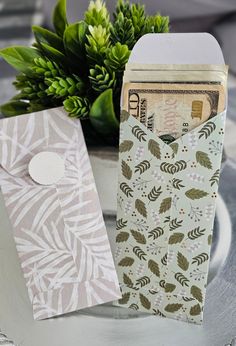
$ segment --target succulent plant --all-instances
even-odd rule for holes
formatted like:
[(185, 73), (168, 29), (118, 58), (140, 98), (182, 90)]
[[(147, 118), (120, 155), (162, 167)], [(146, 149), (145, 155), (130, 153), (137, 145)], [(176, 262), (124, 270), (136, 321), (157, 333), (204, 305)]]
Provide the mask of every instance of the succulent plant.
[(66, 12), (66, 0), (58, 0), (53, 12), (53, 21), (54, 31), (38, 26), (32, 27), (35, 39), (32, 47), (26, 47), (18, 46), (1, 49), (0, 55), (19, 72), (14, 83), (18, 93), (10, 101), (0, 107), (0, 112), (6, 116), (13, 116), (63, 105), (69, 116), (77, 117), (84, 120), (84, 128), (89, 129), (88, 133), (93, 134), (94, 138), (100, 136), (106, 140), (111, 139), (117, 143), (119, 124), (119, 101), (122, 83), (122, 76), (132, 48), (141, 36), (149, 32), (169, 32), (169, 18), (161, 16), (158, 12), (155, 16), (148, 16), (145, 12), (145, 7), (139, 4), (131, 4), (125, 0), (118, 0), (112, 21), (104, 0), (91, 1), (85, 14), (83, 20), (72, 24), (68, 23)]

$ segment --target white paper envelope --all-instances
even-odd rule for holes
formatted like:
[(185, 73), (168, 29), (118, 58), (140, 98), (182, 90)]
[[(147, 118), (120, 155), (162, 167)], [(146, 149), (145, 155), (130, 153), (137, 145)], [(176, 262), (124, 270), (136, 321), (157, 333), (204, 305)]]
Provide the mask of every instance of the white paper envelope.
[[(119, 180), (118, 196), (116, 264), (123, 297), (118, 301), (119, 305), (163, 316), (196, 323), (202, 323), (211, 241), (222, 155), (226, 110), (168, 145), (131, 115), (124, 111), (121, 116)], [(169, 34), (165, 42), (164, 35), (148, 35), (139, 41), (131, 56), (131, 62), (143, 63), (148, 61), (148, 53), (152, 47), (156, 47), (152, 52), (151, 63), (155, 63), (156, 50), (162, 52), (156, 62), (162, 61), (163, 49), (167, 55), (169, 47), (172, 52), (172, 64), (181, 62), (180, 56), (189, 55), (185, 63), (198, 63), (194, 48), (191, 55), (187, 50), (196, 43), (200, 51), (206, 53), (200, 62), (223, 64), (221, 51), (217, 43), (210, 35), (202, 34), (181, 35)]]
[[(46, 111), (0, 120), (0, 184), (10, 219), (13, 226), (13, 233), (23, 272), (33, 309), (35, 319), (43, 319), (114, 300), (120, 297), (120, 291), (105, 226), (80, 122), (70, 118), (59, 107)], [(36, 183), (37, 179), (50, 178), (50, 171), (58, 178), (58, 173), (62, 172), (64, 167), (64, 174), (58, 181), (47, 183)], [(28, 166), (39, 153), (38, 171), (32, 171), (33, 178), (29, 175)], [(49, 152), (52, 158), (51, 162), (40, 161), (40, 155)], [(56, 168), (52, 164), (55, 157), (60, 162)]]

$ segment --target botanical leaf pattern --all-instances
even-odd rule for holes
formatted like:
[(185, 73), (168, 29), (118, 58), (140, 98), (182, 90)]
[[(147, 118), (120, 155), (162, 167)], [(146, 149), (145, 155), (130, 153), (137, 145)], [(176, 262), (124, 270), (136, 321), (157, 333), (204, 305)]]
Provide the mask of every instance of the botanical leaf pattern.
[[(207, 149), (212, 146), (211, 141), (221, 143), (223, 136), (220, 129), (224, 127), (224, 116), (218, 115), (206, 123), (178, 139), (169, 145), (165, 143), (133, 117), (129, 117), (126, 122), (121, 124), (122, 134), (122, 143), (132, 140), (133, 146), (127, 151), (120, 150), (120, 162), (119, 183), (127, 183), (131, 191), (132, 196), (126, 196), (123, 189), (119, 189), (119, 197), (122, 201), (118, 206), (118, 219), (128, 223), (121, 230), (117, 229), (117, 236), (122, 232), (130, 233), (127, 241), (117, 242), (116, 259), (122, 293), (130, 293), (129, 300), (124, 306), (155, 314), (159, 316), (170, 317), (197, 323), (202, 323), (202, 309), (204, 299), (214, 214), (215, 200), (219, 180), (221, 156), (219, 152), (216, 154)], [(126, 162), (132, 171), (132, 178), (128, 181), (122, 173), (122, 160)], [(119, 266), (120, 261), (126, 257), (130, 258), (130, 266)], [(127, 202), (131, 203), (129, 215), (125, 212)], [(134, 133), (141, 134), (140, 138), (136, 137)], [(194, 143), (189, 143), (190, 135)]]
[[(68, 118), (61, 108), (0, 120), (0, 183), (14, 231), (14, 236), (22, 268), (33, 309), (35, 319), (43, 319), (77, 310), (85, 307), (107, 302), (119, 298), (120, 294), (111, 252), (87, 152), (80, 123), (78, 120)], [(28, 163), (34, 155), (43, 151), (55, 152), (63, 158), (65, 163), (65, 176), (54, 185), (44, 186), (35, 183), (28, 174)]]

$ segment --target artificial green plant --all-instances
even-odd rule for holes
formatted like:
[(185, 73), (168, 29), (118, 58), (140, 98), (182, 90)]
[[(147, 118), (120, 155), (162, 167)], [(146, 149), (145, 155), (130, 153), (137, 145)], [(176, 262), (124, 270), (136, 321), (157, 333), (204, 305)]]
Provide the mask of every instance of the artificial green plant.
[(102, 0), (91, 1), (82, 21), (70, 24), (68, 22), (66, 12), (66, 0), (59, 0), (54, 8), (53, 17), (54, 31), (38, 26), (32, 26), (35, 41), (32, 47), (23, 47), (19, 46), (1, 49), (0, 55), (19, 72), (14, 83), (18, 93), (7, 103), (1, 106), (0, 112), (6, 116), (13, 116), (63, 105), (69, 116), (88, 120), (86, 126), (92, 135), (99, 134), (105, 139), (110, 138), (117, 138), (119, 123), (119, 106), (123, 72), (133, 46), (140, 37), (147, 33), (164, 33), (169, 31), (169, 17), (162, 17), (159, 13), (153, 16), (148, 16), (145, 12), (145, 6), (138, 4), (130, 4), (129, 1), (119, 0), (112, 21), (105, 4)]

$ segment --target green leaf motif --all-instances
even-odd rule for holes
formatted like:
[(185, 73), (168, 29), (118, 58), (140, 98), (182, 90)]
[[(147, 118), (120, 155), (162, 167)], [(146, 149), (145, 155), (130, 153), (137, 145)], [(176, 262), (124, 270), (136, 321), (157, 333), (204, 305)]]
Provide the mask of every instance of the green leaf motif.
[(170, 231), (172, 231), (182, 226), (183, 220), (179, 220), (179, 222), (176, 217), (175, 219), (174, 219), (170, 221), (170, 226), (169, 224)]
[(132, 133), (140, 142), (142, 141), (146, 141), (146, 137), (145, 139), (146, 134), (140, 127), (136, 125), (136, 127), (135, 125), (132, 129)]
[(191, 292), (192, 296), (196, 299), (201, 303), (202, 303), (203, 299), (202, 292), (200, 288), (194, 285), (191, 288)]
[(174, 168), (172, 172), (172, 174), (174, 174), (181, 171), (186, 169), (187, 168), (187, 164), (186, 161), (182, 160), (175, 162)]
[(174, 313), (178, 311), (183, 305), (184, 304), (180, 304), (176, 303), (177, 304), (169, 304), (165, 307), (165, 311), (170, 313)]
[(122, 110), (120, 118), (121, 123), (122, 123), (128, 120), (130, 115), (129, 114), (127, 111), (123, 110)]
[(147, 160), (145, 160), (143, 161), (137, 165), (135, 167), (135, 173), (137, 173), (141, 174), (148, 170), (150, 167), (151, 166), (149, 161)]
[(120, 230), (127, 226), (127, 221), (122, 219), (123, 218), (119, 219), (118, 219), (116, 223), (116, 229), (119, 230)]
[(177, 154), (179, 146), (178, 143), (171, 143), (170, 146), (172, 149), (175, 155), (176, 154)]
[(134, 254), (141, 260), (146, 260), (146, 254), (139, 246), (135, 246), (133, 249)]
[(125, 140), (120, 144), (119, 149), (120, 153), (122, 153), (127, 152), (131, 150), (133, 146), (133, 142), (129, 140)]
[(118, 300), (119, 304), (127, 304), (130, 298), (130, 293), (128, 292), (123, 294), (121, 299)]
[(168, 254), (167, 253), (162, 257), (161, 262), (163, 265), (167, 265), (167, 258)]
[(171, 204), (172, 200), (171, 197), (168, 197), (164, 199), (161, 204), (159, 209), (159, 213), (161, 214), (166, 212), (171, 208)]
[(197, 264), (198, 266), (204, 263), (205, 262), (209, 259), (209, 257), (207, 253), (202, 253), (198, 255), (194, 257), (193, 256), (192, 264)]
[(197, 189), (193, 188), (185, 192), (185, 194), (188, 198), (193, 200), (202, 198), (208, 195), (208, 193), (202, 190)]
[(164, 234), (164, 229), (160, 227), (158, 227), (148, 232), (149, 233), (148, 238), (153, 238), (153, 240), (155, 240)]
[(149, 284), (150, 282), (150, 278), (147, 276), (143, 276), (145, 277), (142, 277), (136, 280), (136, 285), (141, 286), (139, 287), (143, 287)]
[(133, 303), (128, 307), (131, 309), (138, 311), (139, 309), (138, 305), (134, 303)]
[(174, 244), (181, 243), (184, 238), (184, 234), (182, 233), (176, 233), (178, 232), (174, 233), (169, 237), (169, 244)]
[(198, 304), (196, 305), (192, 307), (191, 306), (190, 313), (191, 316), (195, 316), (200, 315), (202, 310), (201, 309), (200, 304)]
[(117, 235), (116, 240), (117, 244), (118, 243), (127, 241), (129, 237), (129, 233), (127, 232), (121, 232)]
[(122, 259), (118, 264), (120, 266), (124, 267), (128, 267), (132, 266), (133, 262), (134, 264), (134, 259), (130, 257), (126, 257)]
[(186, 286), (188, 287), (189, 280), (181, 273), (177, 272), (179, 273), (176, 273), (174, 277), (175, 277), (175, 278), (183, 287)]
[(212, 164), (207, 153), (201, 151), (197, 151), (196, 154), (196, 161), (202, 166), (208, 169), (212, 169)]
[(137, 231), (133, 230), (131, 230), (131, 233), (134, 238), (137, 242), (138, 243), (142, 244), (146, 244), (146, 240), (145, 236), (141, 233)]
[(170, 283), (166, 283), (165, 286), (165, 292), (167, 293), (171, 293), (175, 290), (176, 286), (176, 285)]
[(129, 187), (127, 183), (124, 182), (120, 184), (120, 189), (126, 196), (127, 197), (133, 197), (133, 190)]
[(174, 188), (179, 190), (185, 186), (182, 184), (180, 184), (184, 181), (179, 179), (174, 178), (172, 181), (172, 184)]
[(123, 273), (123, 281), (126, 286), (132, 288), (133, 287), (133, 283), (129, 276), (127, 274)]
[(54, 9), (53, 16), (53, 24), (56, 32), (59, 36), (63, 37), (64, 32), (68, 24), (66, 16), (66, 0), (59, 0), (56, 5)]
[(157, 316), (164, 317), (165, 319), (166, 316), (158, 309), (153, 309), (153, 314)]
[(216, 184), (219, 185), (220, 171), (220, 169), (217, 169), (216, 171), (210, 179), (209, 181), (210, 181), (212, 187), (215, 183)]
[(207, 122), (199, 132), (199, 139), (203, 137), (206, 139), (211, 135), (216, 128), (216, 126), (214, 122), (208, 122), (208, 124)]
[(178, 252), (177, 257), (177, 261), (178, 265), (182, 270), (187, 271), (189, 267), (189, 263), (187, 259), (182, 253)]
[(146, 218), (147, 216), (147, 212), (146, 207), (144, 202), (139, 199), (136, 199), (135, 203), (135, 207), (140, 214), (144, 217)]
[(152, 139), (150, 139), (148, 145), (148, 149), (151, 153), (152, 155), (158, 159), (161, 159), (161, 153), (159, 144), (154, 140)]
[(212, 243), (212, 235), (209, 235), (208, 238), (208, 245), (210, 246)]
[(148, 262), (148, 267), (153, 274), (154, 274), (158, 277), (160, 277), (160, 272), (158, 263), (153, 260), (150, 259)]
[(132, 171), (129, 165), (123, 160), (122, 161), (121, 165), (122, 169), (122, 173), (125, 178), (129, 180), (132, 178)]
[(150, 202), (155, 202), (161, 194), (162, 193), (161, 186), (158, 188), (157, 188), (154, 186), (147, 196)]
[(146, 297), (142, 294), (140, 293), (139, 295), (141, 304), (145, 309), (150, 310), (151, 306), (151, 304), (147, 297)]
[(202, 229), (201, 231), (199, 225), (198, 227), (188, 232), (188, 237), (190, 240), (194, 240), (204, 235), (204, 234), (206, 230), (207, 229)]

